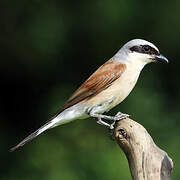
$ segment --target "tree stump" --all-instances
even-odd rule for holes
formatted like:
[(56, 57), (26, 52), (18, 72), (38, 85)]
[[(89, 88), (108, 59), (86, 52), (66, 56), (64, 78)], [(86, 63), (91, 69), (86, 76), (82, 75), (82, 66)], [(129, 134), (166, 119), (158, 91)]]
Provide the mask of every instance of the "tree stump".
[(128, 118), (127, 118), (120, 121), (119, 121), (115, 124), (114, 135), (118, 144), (124, 152), (128, 160), (132, 178), (134, 180), (170, 180), (171, 178), (171, 172), (173, 168), (173, 162), (166, 152), (162, 150), (156, 145), (151, 137), (143, 126), (136, 122)]

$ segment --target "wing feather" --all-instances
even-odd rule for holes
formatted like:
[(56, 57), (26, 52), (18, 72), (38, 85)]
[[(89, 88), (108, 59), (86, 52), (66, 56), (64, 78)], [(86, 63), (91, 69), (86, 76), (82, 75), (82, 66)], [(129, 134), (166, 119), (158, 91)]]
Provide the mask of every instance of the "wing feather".
[(57, 115), (66, 109), (78, 103), (87, 98), (90, 98), (101, 92), (103, 90), (109, 87), (114, 81), (120, 77), (126, 68), (126, 65), (120, 62), (111, 59), (97, 69), (81, 86), (77, 89), (62, 107), (58, 112), (56, 115)]

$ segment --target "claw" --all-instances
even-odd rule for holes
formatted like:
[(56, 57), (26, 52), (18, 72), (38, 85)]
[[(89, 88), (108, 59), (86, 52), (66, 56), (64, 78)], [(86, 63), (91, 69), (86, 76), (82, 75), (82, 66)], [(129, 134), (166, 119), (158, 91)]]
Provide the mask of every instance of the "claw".
[(116, 122), (115, 120), (113, 123), (111, 123), (109, 128), (112, 130), (114, 129), (114, 126)]
[(126, 119), (126, 118), (130, 117), (130, 115), (121, 113), (122, 112), (118, 112), (115, 116), (115, 119), (118, 120)]
[[(97, 118), (97, 123), (108, 127), (111, 129), (114, 129), (115, 122), (126, 118), (130, 116), (131, 115), (120, 113), (122, 112), (118, 112), (115, 116), (109, 116), (101, 114), (95, 113), (90, 111), (89, 114), (91, 117)], [(113, 122), (112, 124), (109, 124), (102, 120), (102, 119), (114, 121)]]

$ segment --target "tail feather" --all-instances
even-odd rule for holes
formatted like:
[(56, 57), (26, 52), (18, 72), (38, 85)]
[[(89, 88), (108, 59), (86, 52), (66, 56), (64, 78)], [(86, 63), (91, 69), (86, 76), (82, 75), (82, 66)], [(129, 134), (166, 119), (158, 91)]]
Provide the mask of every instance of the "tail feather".
[(11, 152), (19, 148), (20, 147), (21, 147), (25, 144), (33, 139), (46, 130), (50, 128), (55, 124), (58, 122), (54, 120), (56, 119), (54, 119), (48, 122), (42, 126), (37, 130), (31, 134), (18, 144), (12, 148), (10, 149), (10, 153)]

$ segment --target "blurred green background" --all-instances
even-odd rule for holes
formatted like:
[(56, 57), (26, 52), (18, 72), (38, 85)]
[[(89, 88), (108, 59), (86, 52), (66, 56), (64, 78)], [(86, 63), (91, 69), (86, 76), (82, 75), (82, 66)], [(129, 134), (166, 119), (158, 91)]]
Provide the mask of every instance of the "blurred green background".
[(136, 87), (127, 99), (120, 105), (109, 112), (109, 114), (114, 114), (120, 111), (131, 114), (133, 119), (142, 124), (149, 132), (158, 146), (165, 150), (174, 161), (175, 166), (172, 176), (174, 180), (180, 180), (180, 124), (179, 117), (180, 97), (179, 66), (180, 52), (179, 48), (180, 40), (180, 1), (160, 1), (106, 0), (87, 1), (83, 0), (76, 1), (56, 0), (51, 1), (43, 0), (1, 0), (0, 5), (0, 82), (1, 87), (0, 98), (0, 138), (1, 142), (0, 155), (0, 180), (84, 180), (97, 179), (108, 180), (131, 179), (127, 161), (123, 153), (115, 142), (111, 141), (107, 129), (97, 124), (94, 119), (80, 120), (49, 130), (16, 152), (11, 153), (7, 150), (35, 130), (54, 114), (81, 83), (102, 64), (116, 53), (124, 43), (135, 38), (142, 38), (154, 43), (169, 60), (170, 64), (149, 64), (142, 72)]

